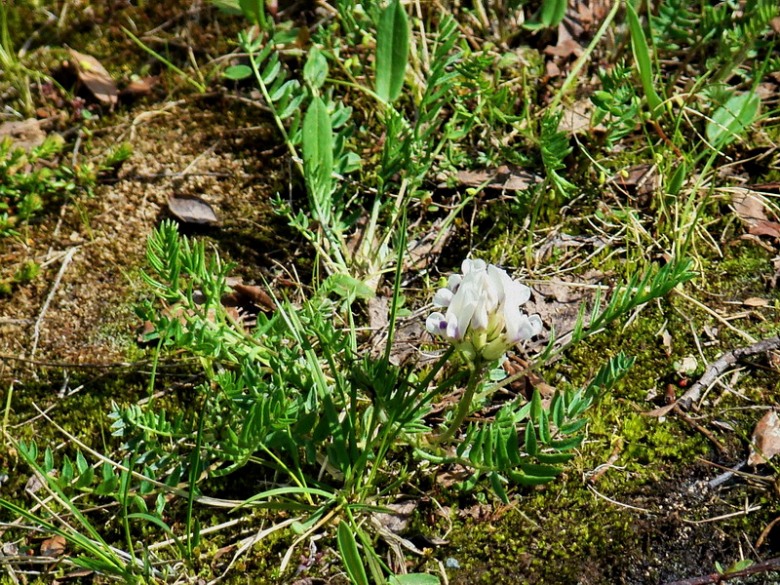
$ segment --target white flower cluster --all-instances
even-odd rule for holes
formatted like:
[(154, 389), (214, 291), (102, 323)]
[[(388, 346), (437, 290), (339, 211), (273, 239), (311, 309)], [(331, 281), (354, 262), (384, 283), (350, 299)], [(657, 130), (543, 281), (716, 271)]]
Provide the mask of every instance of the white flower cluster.
[(527, 316), (519, 308), (530, 299), (530, 288), (512, 279), (504, 270), (480, 260), (465, 260), (462, 265), (462, 275), (456, 273), (450, 277), (446, 288), (438, 289), (433, 300), (435, 307), (446, 308), (446, 313), (434, 312), (427, 318), (426, 327), (431, 334), (442, 337), (471, 359), (481, 358), (488, 361), (497, 359), (518, 342), (529, 339), (541, 332), (543, 323), (538, 315)]

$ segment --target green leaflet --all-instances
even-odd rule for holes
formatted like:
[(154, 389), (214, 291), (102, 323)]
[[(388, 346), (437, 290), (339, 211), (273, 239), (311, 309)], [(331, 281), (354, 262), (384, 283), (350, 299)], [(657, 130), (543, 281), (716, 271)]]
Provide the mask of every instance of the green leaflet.
[(733, 95), (720, 107), (713, 113), (712, 118), (706, 125), (706, 136), (711, 145), (717, 148), (731, 143), (740, 135), (744, 133), (755, 120), (758, 114), (760, 103), (760, 99), (755, 93), (750, 92)]
[(315, 97), (312, 101), (305, 116), (303, 124), (303, 158), (305, 178), (316, 214), (316, 219), (324, 224), (329, 224), (332, 203), (331, 196), (333, 189), (332, 175), (333, 171), (333, 135), (330, 117), (324, 102), (321, 98)]
[(350, 527), (346, 522), (341, 521), (337, 530), (337, 536), (338, 546), (344, 565), (352, 583), (356, 585), (368, 585), (369, 583), (367, 575), (357, 547), (357, 543)]
[(568, 4), (567, 0), (544, 0), (541, 11), (541, 21), (544, 26), (549, 27), (554, 27), (559, 25), (564, 18)]
[(660, 113), (659, 109), (662, 104), (662, 100), (655, 90), (653, 83), (653, 70), (651, 60), (651, 53), (643, 30), (636, 11), (631, 2), (626, 2), (626, 12), (630, 33), (632, 50), (651, 114), (655, 120)]
[(403, 87), (409, 51), (409, 28), (407, 15), (399, 0), (393, 0), (383, 11), (380, 18), (377, 34), (376, 69), (376, 93), (385, 103), (391, 103), (399, 97)]

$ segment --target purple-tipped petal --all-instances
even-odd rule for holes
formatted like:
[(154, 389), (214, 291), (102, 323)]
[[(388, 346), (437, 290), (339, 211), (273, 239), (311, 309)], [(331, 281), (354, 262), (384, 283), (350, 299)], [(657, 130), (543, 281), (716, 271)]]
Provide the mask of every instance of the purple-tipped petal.
[(438, 312), (434, 312), (427, 317), (426, 322), (426, 330), (430, 333), (434, 335), (441, 335), (443, 329), (446, 329), (446, 321), (445, 317), (442, 313)]

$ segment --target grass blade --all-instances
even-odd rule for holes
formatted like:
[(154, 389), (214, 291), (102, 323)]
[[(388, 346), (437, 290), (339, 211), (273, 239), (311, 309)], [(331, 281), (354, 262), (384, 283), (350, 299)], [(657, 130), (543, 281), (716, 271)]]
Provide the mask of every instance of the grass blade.
[(642, 27), (635, 9), (631, 2), (627, 2), (626, 5), (628, 25), (630, 32), (632, 50), (637, 67), (639, 72), (640, 78), (653, 119), (657, 119), (662, 101), (656, 91), (653, 84), (653, 70), (651, 60), (651, 53)]

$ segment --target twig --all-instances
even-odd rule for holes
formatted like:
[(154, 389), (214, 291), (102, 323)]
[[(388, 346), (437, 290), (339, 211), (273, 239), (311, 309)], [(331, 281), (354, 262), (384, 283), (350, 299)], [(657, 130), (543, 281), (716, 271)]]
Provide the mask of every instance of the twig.
[(591, 485), (587, 485), (587, 488), (595, 495), (601, 498), (614, 505), (625, 508), (652, 515), (655, 513), (651, 510), (647, 509), (620, 502), (609, 497), (601, 493), (597, 490)]
[(684, 413), (678, 402), (674, 404), (674, 411), (677, 416), (707, 438), (715, 447), (723, 457), (728, 458), (730, 454), (728, 450), (720, 443), (713, 433)]
[(682, 521), (692, 525), (699, 525), (708, 523), (717, 522), (728, 519), (749, 514), (750, 513), (763, 509), (761, 506), (749, 506), (742, 510), (701, 520), (690, 520), (683, 518)]
[(747, 464), (747, 460), (743, 460), (729, 470), (725, 471), (708, 482), (708, 488), (712, 490), (720, 486), (733, 477)]
[(666, 583), (663, 585), (706, 585), (719, 583), (723, 583), (730, 580), (745, 577), (754, 574), (780, 570), (780, 558), (775, 558), (764, 562), (754, 564), (744, 569), (723, 574), (716, 573), (703, 576), (686, 579)]
[(33, 358), (37, 350), (40, 334), (41, 325), (51, 302), (58, 288), (65, 271), (72, 260), (73, 256), (77, 250), (77, 246), (68, 249), (63, 259), (61, 267), (57, 274), (51, 289), (42, 307), (34, 326), (33, 343), (29, 358)]
[(777, 517), (765, 527), (755, 544), (755, 548), (761, 547), (772, 530), (777, 523), (780, 522), (780, 517)]
[(689, 409), (693, 403), (699, 400), (703, 390), (709, 387), (713, 383), (738, 361), (746, 357), (775, 350), (780, 348), (780, 336), (776, 336), (756, 342), (749, 346), (735, 349), (724, 354), (709, 366), (706, 372), (675, 402), (667, 406), (645, 413), (648, 416), (664, 416), (674, 409)]
[(748, 347), (738, 348), (724, 354), (717, 360), (711, 364), (707, 370), (696, 383), (691, 386), (675, 404), (685, 409), (690, 408), (691, 404), (699, 400), (702, 390), (710, 385), (730, 367), (742, 358), (757, 354), (768, 352), (780, 348), (780, 336), (776, 336), (754, 343)]
[(591, 484), (597, 483), (601, 477), (609, 469), (614, 467), (614, 463), (618, 460), (623, 448), (623, 440), (619, 437), (610, 456), (604, 464), (599, 465), (588, 479)]

